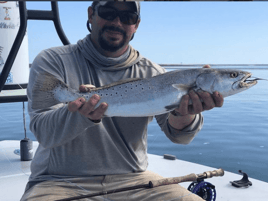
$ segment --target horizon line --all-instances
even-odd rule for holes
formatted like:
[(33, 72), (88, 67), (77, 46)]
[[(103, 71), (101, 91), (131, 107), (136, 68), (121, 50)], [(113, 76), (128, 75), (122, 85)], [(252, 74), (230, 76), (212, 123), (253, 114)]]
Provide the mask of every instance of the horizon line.
[(268, 64), (211, 64), (207, 63), (205, 64), (158, 64), (161, 66), (200, 66), (204, 65), (217, 66), (268, 66)]

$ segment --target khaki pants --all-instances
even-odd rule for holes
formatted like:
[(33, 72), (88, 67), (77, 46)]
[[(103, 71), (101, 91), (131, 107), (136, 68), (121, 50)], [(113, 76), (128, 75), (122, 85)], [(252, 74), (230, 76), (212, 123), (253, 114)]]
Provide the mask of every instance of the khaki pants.
[[(49, 201), (83, 195), (99, 192), (103, 192), (115, 189), (138, 185), (141, 184), (147, 184), (150, 180), (161, 179), (164, 177), (150, 171), (145, 171), (147, 172), (125, 174), (119, 175), (96, 176), (92, 177), (85, 177), (62, 179), (42, 182), (35, 185), (33, 187), (26, 191), (21, 200), (22, 201)], [(83, 201), (88, 200), (93, 201), (204, 201), (198, 195), (193, 194), (183, 187), (177, 184), (170, 185), (162, 186), (146, 189), (139, 189), (122, 192), (115, 193), (106, 195), (83, 199), (80, 200)]]

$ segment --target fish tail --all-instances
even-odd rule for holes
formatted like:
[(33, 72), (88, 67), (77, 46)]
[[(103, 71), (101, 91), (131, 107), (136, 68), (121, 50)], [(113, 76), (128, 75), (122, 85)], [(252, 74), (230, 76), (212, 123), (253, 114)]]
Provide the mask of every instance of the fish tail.
[(65, 89), (68, 89), (68, 86), (63, 82), (58, 79), (53, 75), (49, 73), (42, 74), (42, 76), (39, 76), (34, 85), (32, 91), (32, 109), (41, 109), (53, 106), (54, 105), (61, 103), (61, 101), (57, 100), (55, 97), (56, 89), (60, 89), (61, 91)]

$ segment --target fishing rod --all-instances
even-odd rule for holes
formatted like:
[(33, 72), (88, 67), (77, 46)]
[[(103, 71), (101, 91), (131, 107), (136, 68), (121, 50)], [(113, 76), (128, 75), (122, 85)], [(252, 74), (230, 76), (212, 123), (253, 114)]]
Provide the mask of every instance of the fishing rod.
[(85, 198), (89, 198), (97, 196), (105, 195), (114, 193), (121, 192), (138, 189), (143, 188), (154, 188), (160, 186), (175, 184), (181, 183), (184, 182), (191, 182), (202, 180), (207, 178), (211, 178), (217, 176), (223, 176), (225, 171), (221, 168), (216, 170), (211, 171), (207, 171), (200, 174), (195, 174), (193, 173), (188, 175), (177, 177), (166, 178), (158, 180), (154, 180), (150, 181), (146, 184), (143, 184), (129, 187), (121, 188), (116, 189), (103, 192), (100, 192), (84, 195), (61, 199), (55, 201), (70, 201), (77, 200)]

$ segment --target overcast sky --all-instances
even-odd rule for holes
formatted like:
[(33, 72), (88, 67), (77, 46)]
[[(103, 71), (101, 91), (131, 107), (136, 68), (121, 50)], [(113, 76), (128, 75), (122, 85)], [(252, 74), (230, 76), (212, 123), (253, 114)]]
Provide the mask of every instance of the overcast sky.
[[(268, 2), (141, 2), (141, 22), (139, 28), (131, 45), (136, 49), (144, 56), (157, 63), (164, 64), (196, 64), (200, 63), (207, 64), (268, 64)], [(80, 39), (84, 38), (88, 33), (86, 26), (87, 16), (87, 7), (91, 5), (91, 2), (59, 2), (60, 17), (62, 24), (64, 30), (71, 43), (75, 43)], [(29, 52), (30, 62), (32, 62), (36, 55), (42, 50), (50, 47), (62, 45), (58, 37), (51, 21), (28, 21)], [(50, 2), (27, 2), (27, 9), (44, 10), (51, 10)]]

